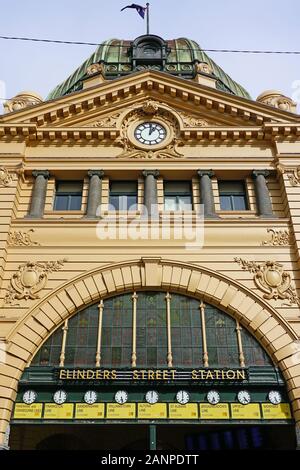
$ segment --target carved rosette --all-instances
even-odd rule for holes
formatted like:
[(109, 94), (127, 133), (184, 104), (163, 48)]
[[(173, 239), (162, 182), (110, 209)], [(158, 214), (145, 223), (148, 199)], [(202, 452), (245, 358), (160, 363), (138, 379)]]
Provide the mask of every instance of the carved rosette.
[(63, 259), (58, 261), (41, 263), (26, 262), (28, 263), (19, 266), (18, 271), (13, 276), (10, 281), (10, 286), (5, 298), (5, 304), (15, 304), (15, 300), (35, 300), (40, 298), (38, 294), (45, 286), (47, 282), (49, 274), (60, 270), (68, 259)]
[(271, 240), (269, 240), (262, 242), (262, 245), (277, 246), (286, 246), (290, 245), (290, 235), (289, 231), (285, 230), (282, 230), (276, 231), (273, 229), (268, 229), (267, 232), (272, 234)]
[(12, 181), (12, 176), (5, 167), (0, 167), (0, 186), (5, 187), (9, 186), (9, 185)]
[(31, 239), (31, 234), (34, 233), (34, 229), (31, 229), (26, 232), (18, 231), (12, 231), (9, 233), (8, 240), (8, 245), (13, 246), (37, 246), (41, 245), (37, 242), (36, 242)]
[(282, 265), (275, 261), (269, 261), (261, 263), (257, 263), (253, 261), (249, 261), (238, 258), (233, 259), (241, 266), (243, 270), (247, 270), (254, 274), (254, 281), (259, 290), (264, 292), (263, 298), (270, 300), (279, 300), (277, 299), (287, 300), (289, 305), (296, 304), (300, 307), (300, 299), (297, 295), (295, 288), (292, 288), (290, 274), (283, 270), (283, 265)]

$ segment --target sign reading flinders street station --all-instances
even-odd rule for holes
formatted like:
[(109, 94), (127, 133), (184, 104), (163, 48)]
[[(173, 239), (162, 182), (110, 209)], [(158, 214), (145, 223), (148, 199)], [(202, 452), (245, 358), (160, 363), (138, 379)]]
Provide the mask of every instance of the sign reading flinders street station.
[(57, 369), (55, 372), (57, 379), (65, 381), (84, 381), (88, 380), (99, 381), (107, 381), (111, 382), (120, 380), (133, 381), (175, 381), (184, 380), (193, 382), (214, 381), (242, 381), (247, 379), (247, 371), (243, 369), (206, 369), (201, 369), (186, 370), (168, 369), (140, 369), (126, 370), (104, 369)]

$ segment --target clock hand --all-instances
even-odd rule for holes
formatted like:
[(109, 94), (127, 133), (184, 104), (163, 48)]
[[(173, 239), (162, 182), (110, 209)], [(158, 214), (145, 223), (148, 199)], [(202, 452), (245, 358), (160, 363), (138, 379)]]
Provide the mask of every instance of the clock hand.
[(149, 136), (152, 134), (153, 130), (153, 125), (154, 124), (150, 123), (150, 127), (149, 131), (150, 129)]

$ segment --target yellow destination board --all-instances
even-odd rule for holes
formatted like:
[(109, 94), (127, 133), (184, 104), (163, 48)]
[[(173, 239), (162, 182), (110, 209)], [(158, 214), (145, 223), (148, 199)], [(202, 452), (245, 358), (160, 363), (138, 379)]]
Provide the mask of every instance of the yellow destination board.
[(290, 405), (287, 403), (283, 403), (281, 404), (276, 405), (270, 404), (262, 404), (262, 406), (263, 418), (272, 420), (279, 419), (290, 419), (292, 418), (291, 414)]
[(53, 419), (57, 420), (64, 419), (73, 419), (73, 413), (74, 405), (72, 404), (64, 404), (60, 405), (49, 403), (48, 405), (46, 402), (44, 412), (44, 419)]
[(107, 406), (107, 411), (106, 418), (109, 419), (135, 419), (136, 417), (136, 407), (135, 403), (129, 403), (120, 405), (118, 404), (114, 404), (108, 403)]
[(217, 420), (228, 419), (230, 418), (229, 411), (229, 405), (225, 403), (221, 403), (216, 405), (206, 404), (200, 404), (200, 419), (215, 419)]
[(249, 404), (245, 405), (239, 404), (231, 404), (231, 407), (232, 419), (240, 419), (244, 420), (251, 419), (261, 419), (261, 415), (260, 408), (259, 404), (255, 403), (257, 404)]
[(42, 418), (42, 414), (43, 404), (39, 403), (28, 405), (21, 403), (17, 403), (15, 406), (14, 415), (14, 419), (40, 419)]
[(138, 406), (138, 418), (141, 419), (167, 419), (167, 404), (165, 403), (149, 404), (139, 403)]
[(177, 404), (169, 404), (169, 418), (172, 419), (188, 419), (186, 420), (194, 419), (198, 419), (198, 407), (197, 403), (192, 403), (183, 405)]
[(76, 404), (75, 411), (75, 419), (103, 419), (104, 417), (104, 413), (105, 407), (104, 403), (97, 403), (92, 405), (84, 404)]

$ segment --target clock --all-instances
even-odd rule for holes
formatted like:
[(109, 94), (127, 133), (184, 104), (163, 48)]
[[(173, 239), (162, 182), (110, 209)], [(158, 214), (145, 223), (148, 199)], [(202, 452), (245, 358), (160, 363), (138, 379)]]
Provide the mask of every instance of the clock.
[(167, 133), (165, 127), (159, 123), (155, 122), (145, 122), (138, 125), (135, 130), (134, 135), (138, 142), (142, 144), (151, 146), (159, 144), (166, 138)]
[(29, 405), (34, 403), (35, 402), (37, 397), (37, 393), (35, 391), (31, 390), (27, 390), (23, 395), (23, 401), (24, 403)]
[(117, 391), (115, 395), (115, 401), (119, 404), (123, 404), (127, 402), (128, 400), (128, 393), (125, 391), (119, 390), (121, 391)]
[(154, 404), (158, 402), (159, 398), (159, 394), (155, 391), (148, 391), (146, 394), (145, 398), (148, 403), (150, 404)]
[(60, 405), (61, 404), (65, 403), (67, 399), (67, 393), (63, 390), (59, 390), (55, 392), (53, 396), (53, 399), (55, 403)]
[(90, 404), (90, 405), (95, 403), (97, 400), (97, 393), (94, 391), (90, 390), (85, 393), (84, 398), (85, 403)]
[(280, 404), (282, 400), (281, 394), (277, 391), (270, 391), (268, 395), (268, 398), (271, 403), (275, 405)]
[(243, 390), (239, 392), (237, 396), (239, 402), (244, 405), (249, 404), (251, 401), (251, 397), (249, 392), (245, 390)]
[(207, 400), (210, 404), (215, 405), (219, 403), (220, 401), (220, 396), (219, 392), (215, 391), (216, 390), (212, 390), (207, 393)]
[(184, 405), (188, 403), (190, 399), (189, 393), (183, 390), (180, 390), (176, 395), (177, 402), (180, 404)]

